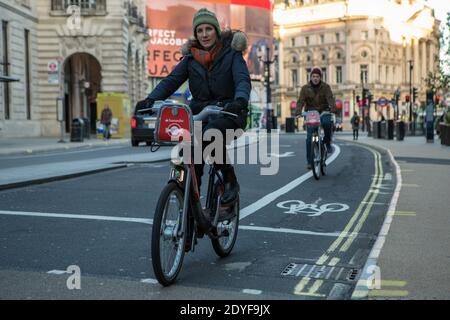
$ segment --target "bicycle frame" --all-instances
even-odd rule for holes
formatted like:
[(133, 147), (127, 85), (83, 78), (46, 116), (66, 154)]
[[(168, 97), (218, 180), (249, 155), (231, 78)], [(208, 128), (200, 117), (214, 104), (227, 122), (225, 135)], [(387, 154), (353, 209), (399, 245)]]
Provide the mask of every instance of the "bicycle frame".
[[(214, 167), (210, 164), (207, 192), (206, 197), (205, 210), (202, 207), (199, 188), (194, 166), (193, 159), (190, 164), (183, 164), (185, 163), (175, 164), (172, 160), (172, 166), (169, 181), (176, 181), (184, 191), (184, 198), (181, 228), (181, 230), (186, 230), (186, 225), (191, 214), (194, 219), (194, 224), (192, 232), (193, 240), (195, 240), (197, 233), (197, 224), (202, 232), (212, 238), (217, 239), (221, 235), (215, 233), (219, 220), (219, 205), (216, 209), (212, 221), (206, 219), (205, 215), (209, 214), (212, 218), (211, 212), (213, 208), (214, 185), (217, 180), (223, 185), (223, 180)], [(220, 194), (216, 200), (219, 204), (221, 200)], [(195, 241), (193, 241), (193, 247), (194, 248)]]

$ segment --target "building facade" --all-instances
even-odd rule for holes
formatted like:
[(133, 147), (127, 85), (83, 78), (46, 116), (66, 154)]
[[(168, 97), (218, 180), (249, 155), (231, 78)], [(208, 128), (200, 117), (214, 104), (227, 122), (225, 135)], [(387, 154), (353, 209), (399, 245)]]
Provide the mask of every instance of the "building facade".
[(27, 0), (0, 0), (0, 21), (1, 25), (0, 40), (0, 75), (16, 79), (20, 81), (8, 82), (0, 82), (0, 136), (19, 136), (25, 133), (36, 136), (40, 135), (39, 110), (38, 74), (37, 61), (38, 57), (37, 32), (38, 17), (33, 1)]
[[(385, 98), (390, 102), (398, 89), (400, 96), (399, 114), (405, 112), (409, 117), (409, 110), (418, 110), (425, 102), (426, 87), (424, 80), (430, 72), (437, 72), (439, 65), (439, 22), (435, 19), (433, 10), (422, 0), (384, 0), (370, 1), (348, 0), (305, 0), (303, 1), (277, 1), (274, 12), (275, 35), (279, 41), (279, 82), (275, 89), (275, 99), (281, 101), (282, 109), (281, 120), (292, 115), (301, 87), (308, 82), (311, 69), (316, 66), (322, 68), (325, 81), (330, 84), (337, 100), (337, 104), (345, 126), (349, 126), (349, 122), (354, 110), (369, 116), (371, 120), (377, 120), (383, 115), (389, 119), (393, 119), (395, 107), (389, 103), (384, 106), (373, 104), (368, 108), (359, 108), (356, 101), (363, 96), (362, 89), (369, 89), (374, 101)], [(414, 87), (418, 89), (418, 97), (411, 109), (405, 104), (406, 97)]]
[[(33, 24), (30, 33), (32, 91), (30, 119), (24, 119), (26, 112), (23, 94), (13, 95), (10, 100), (10, 118), (5, 117), (5, 106), (0, 104), (0, 123), (4, 128), (0, 133), (3, 137), (32, 136), (57, 136), (60, 132), (60, 125), (57, 119), (56, 101), (59, 96), (64, 102), (65, 131), (69, 132), (72, 119), (82, 117), (90, 120), (91, 132), (95, 132), (95, 124), (97, 111), (96, 98), (98, 93), (117, 93), (129, 95), (132, 105), (145, 96), (147, 89), (146, 73), (147, 67), (147, 51), (148, 35), (146, 25), (145, 0), (69, 0), (48, 0), (46, 1), (28, 1), (24, 8)], [(19, 67), (12, 65), (8, 73), (22, 78), (20, 82), (10, 84), (10, 90), (20, 92), (24, 74)], [(24, 26), (22, 20), (18, 20), (12, 13), (6, 11), (4, 19), (12, 25)], [(11, 28), (7, 32), (9, 42), (14, 44), (19, 42), (17, 35), (21, 32), (13, 32)], [(12, 8), (17, 8), (17, 0), (0, 0), (0, 4), (6, 5)], [(11, 56), (17, 59), (12, 47), (10, 50)], [(18, 48), (17, 52), (23, 56), (23, 49)]]

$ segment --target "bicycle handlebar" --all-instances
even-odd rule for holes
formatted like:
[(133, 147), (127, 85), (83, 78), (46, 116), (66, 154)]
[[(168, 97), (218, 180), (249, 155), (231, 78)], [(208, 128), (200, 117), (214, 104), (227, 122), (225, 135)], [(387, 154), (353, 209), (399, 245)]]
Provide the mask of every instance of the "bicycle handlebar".
[(144, 113), (149, 111), (153, 111), (154, 110), (153, 106), (152, 108), (141, 109), (135, 112), (139, 114)]

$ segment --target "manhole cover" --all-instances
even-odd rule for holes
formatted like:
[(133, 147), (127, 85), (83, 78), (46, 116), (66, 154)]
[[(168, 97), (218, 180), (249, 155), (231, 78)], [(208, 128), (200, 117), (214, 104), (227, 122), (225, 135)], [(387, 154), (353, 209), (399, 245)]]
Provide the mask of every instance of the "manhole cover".
[(305, 264), (289, 263), (283, 270), (281, 273), (281, 276), (294, 277), (309, 277), (309, 278), (326, 280), (335, 281), (356, 281), (359, 274), (359, 269), (334, 266), (321, 265)]

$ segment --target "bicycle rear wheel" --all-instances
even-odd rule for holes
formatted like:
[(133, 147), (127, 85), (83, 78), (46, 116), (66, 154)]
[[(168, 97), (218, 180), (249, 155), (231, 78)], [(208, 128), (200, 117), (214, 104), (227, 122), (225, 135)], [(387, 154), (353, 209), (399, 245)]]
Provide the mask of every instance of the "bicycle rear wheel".
[[(178, 275), (181, 269), (185, 251), (185, 246), (187, 234), (183, 227), (183, 207), (184, 191), (174, 182), (169, 182), (162, 191), (158, 201), (153, 221), (151, 251), (153, 267), (156, 278), (161, 285), (168, 286), (175, 282)], [(185, 229), (187, 224), (186, 218)]]
[[(212, 245), (214, 250), (219, 257), (225, 257), (229, 255), (233, 249), (236, 241), (237, 237), (239, 222), (239, 216), (240, 200), (238, 194), (238, 197), (230, 210), (234, 210), (234, 216), (227, 220), (219, 221), (217, 227), (216, 227), (218, 235), (222, 235), (217, 239), (211, 239)], [(218, 182), (215, 186), (214, 199), (215, 202), (213, 207), (215, 212), (216, 207), (221, 204), (217, 204), (217, 197), (222, 188)]]
[(318, 180), (320, 179), (320, 166), (321, 158), (319, 144), (317, 141), (312, 141), (311, 144), (311, 168), (315, 179)]

